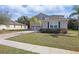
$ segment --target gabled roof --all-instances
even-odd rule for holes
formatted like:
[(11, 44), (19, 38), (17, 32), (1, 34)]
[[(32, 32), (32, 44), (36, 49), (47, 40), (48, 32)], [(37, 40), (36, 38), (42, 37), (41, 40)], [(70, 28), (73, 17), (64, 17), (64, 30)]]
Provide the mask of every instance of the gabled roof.
[(48, 15), (41, 13), (40, 13), (34, 17), (37, 17), (37, 19), (42, 20), (46, 20), (46, 18), (52, 19), (55, 18), (53, 19), (57, 18), (56, 19), (62, 18), (60, 19), (65, 19), (64, 16), (65, 15)]
[(44, 16), (48, 17), (49, 16), (43, 13), (39, 13), (39, 14), (35, 16)]
[(10, 20), (8, 23), (10, 25), (25, 25), (21, 23), (19, 23), (15, 21)]
[(64, 15), (50, 15), (52, 16), (48, 16), (51, 17), (64, 17)]
[(38, 18), (40, 20), (46, 20), (43, 18), (49, 17), (49, 16), (43, 13), (40, 13), (34, 17)]
[(59, 19), (64, 19), (64, 15), (52, 15), (47, 18), (52, 19), (56, 19), (54, 18)]
[(20, 23), (19, 23), (15, 21), (9, 20), (5, 23), (8, 25), (25, 25)]

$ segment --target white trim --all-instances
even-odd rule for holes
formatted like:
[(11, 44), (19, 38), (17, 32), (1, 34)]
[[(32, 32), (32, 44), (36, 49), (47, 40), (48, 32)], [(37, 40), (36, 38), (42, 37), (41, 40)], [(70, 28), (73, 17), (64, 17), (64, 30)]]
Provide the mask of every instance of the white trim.
[(54, 27), (56, 24), (57, 26), (56, 30), (58, 27), (59, 29), (58, 21), (52, 21), (54, 22), (49, 22), (49, 27), (51, 30), (51, 26), (50, 28), (51, 24), (53, 27), (52, 29), (56, 29)]

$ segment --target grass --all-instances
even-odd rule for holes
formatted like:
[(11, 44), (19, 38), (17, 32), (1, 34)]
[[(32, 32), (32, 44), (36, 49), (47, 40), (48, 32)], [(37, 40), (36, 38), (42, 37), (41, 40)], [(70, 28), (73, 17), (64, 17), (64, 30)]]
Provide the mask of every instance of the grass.
[(14, 32), (25, 31), (27, 30), (0, 30), (0, 34), (5, 34)]
[(18, 32), (17, 31), (13, 31), (5, 30), (0, 30), (0, 34), (5, 34), (14, 32)]
[(68, 34), (65, 35), (74, 36), (78, 36), (78, 31), (76, 30), (70, 30), (69, 29)]
[[(8, 40), (19, 41), (20, 42), (29, 43), (37, 45), (45, 46), (58, 48), (70, 50), (75, 51), (79, 51), (79, 40), (77, 35), (77, 31), (69, 31), (69, 33), (65, 35), (61, 34), (52, 34), (48, 33), (50, 34), (46, 33), (31, 33), (18, 36), (10, 38), (8, 38)], [(74, 34), (74, 35), (73, 36), (73, 34)]]
[(0, 45), (0, 54), (35, 54), (35, 53), (28, 51), (26, 51), (19, 49), (7, 46)]

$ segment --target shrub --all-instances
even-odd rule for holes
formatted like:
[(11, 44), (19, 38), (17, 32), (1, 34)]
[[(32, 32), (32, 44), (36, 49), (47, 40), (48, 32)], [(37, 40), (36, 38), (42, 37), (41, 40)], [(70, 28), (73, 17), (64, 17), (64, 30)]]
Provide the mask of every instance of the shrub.
[(60, 29), (40, 29), (39, 31), (43, 33), (60, 33)]
[(42, 33), (61, 33), (66, 34), (67, 33), (67, 29), (40, 29), (39, 31)]
[(61, 29), (61, 31), (60, 32), (64, 34), (68, 33), (67, 32), (67, 29)]

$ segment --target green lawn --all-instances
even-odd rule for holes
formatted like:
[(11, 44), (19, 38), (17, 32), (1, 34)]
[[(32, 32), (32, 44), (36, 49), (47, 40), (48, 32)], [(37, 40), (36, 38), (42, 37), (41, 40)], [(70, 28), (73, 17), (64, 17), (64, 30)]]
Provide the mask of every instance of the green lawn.
[(16, 32), (24, 31), (26, 30), (0, 30), (0, 34), (4, 34)]
[(69, 33), (65, 35), (61, 34), (54, 34), (40, 33), (34, 33), (26, 34), (14, 37), (10, 38), (7, 39), (10, 40), (17, 41), (21, 42), (34, 44), (39, 45), (45, 46), (58, 48), (70, 50), (77, 51), (79, 51), (79, 40), (77, 35), (77, 31), (69, 31)]
[(19, 49), (7, 46), (0, 45), (0, 54), (35, 54), (33, 52), (27, 51), (26, 51)]
[(0, 30), (0, 34), (6, 34), (8, 33), (19, 32), (17, 31), (6, 30)]

